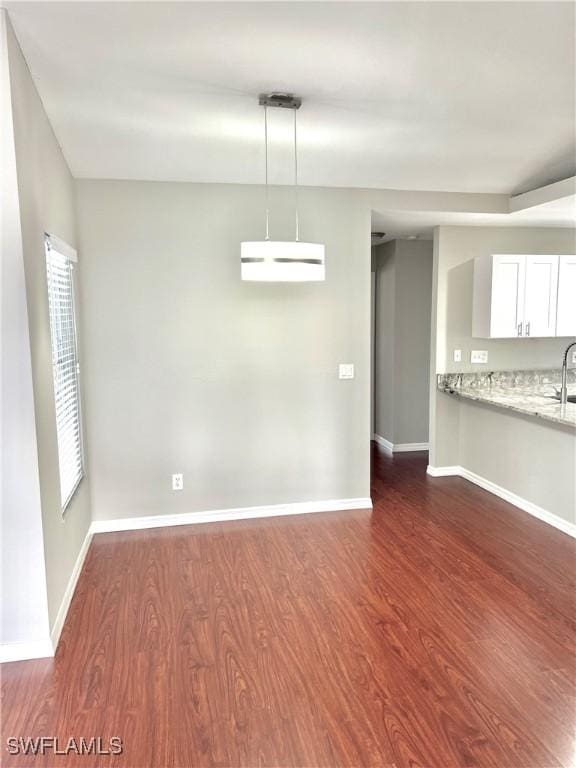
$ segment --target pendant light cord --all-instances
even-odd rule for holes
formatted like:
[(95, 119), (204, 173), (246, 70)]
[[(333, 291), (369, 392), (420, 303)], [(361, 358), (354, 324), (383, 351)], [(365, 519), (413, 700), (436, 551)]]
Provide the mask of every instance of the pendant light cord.
[(267, 110), (267, 106), (264, 106), (264, 118), (265, 140), (265, 181), (266, 209), (265, 232), (265, 240), (269, 241), (269, 196), (268, 173), (268, 131)]
[[(294, 189), (295, 211), (295, 241), (299, 242), (299, 222), (298, 199), (298, 171), (297, 138), (297, 109), (294, 109), (294, 129), (293, 133), (294, 139)], [(267, 105), (264, 105), (264, 123), (265, 145), (265, 189), (266, 205), (265, 228), (265, 240), (269, 241), (269, 184), (268, 161), (268, 128)]]
[(299, 226), (298, 203), (298, 171), (297, 148), (297, 110), (294, 108), (294, 177), (295, 199), (295, 239), (297, 243), (299, 240)]

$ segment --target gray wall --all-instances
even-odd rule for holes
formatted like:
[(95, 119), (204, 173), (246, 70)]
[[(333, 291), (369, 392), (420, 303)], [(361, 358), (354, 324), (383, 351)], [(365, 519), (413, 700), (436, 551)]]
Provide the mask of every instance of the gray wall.
[(573, 429), (484, 404), (464, 400), (439, 392), (434, 392), (435, 424), (429, 462), (433, 466), (460, 466), (572, 523), (576, 523), (576, 434)]
[[(472, 305), (472, 258), (487, 253), (574, 253), (574, 231), (568, 229), (518, 228), (440, 227), (435, 231), (434, 252), (433, 316), (431, 349), (432, 371), (430, 386), (430, 427), (431, 431), (430, 464), (435, 467), (461, 466), (537, 505), (571, 522), (575, 521), (575, 467), (576, 433), (572, 430), (503, 410), (458, 399), (437, 391), (435, 373), (454, 371), (559, 368), (567, 339), (471, 340)], [(465, 362), (472, 348), (489, 350), (489, 365), (471, 365)], [(452, 363), (452, 348), (463, 348), (463, 363)]]
[[(81, 181), (77, 183), (85, 347), (90, 351), (85, 374), (93, 516), (96, 520), (292, 502), (369, 496), (370, 340), (370, 211), (347, 190), (302, 189), (300, 224), (303, 238), (326, 243), (327, 277), (325, 284), (261, 284), (240, 282), (240, 241), (263, 237), (263, 188), (250, 186), (131, 182)], [(293, 191), (279, 188), (273, 194), (272, 238), (292, 237)], [(354, 362), (356, 379), (341, 382), (337, 375), (338, 362)], [(184, 472), (184, 492), (171, 491), (171, 473)]]
[(2, 596), (0, 630), (0, 644), (48, 642), (49, 633), (40, 495), (29, 333), (16, 170), (6, 39), (7, 28), (5, 12), (0, 9), (1, 103), (1, 222), (2, 279), (1, 284), (1, 337), (2, 349), (1, 386), (1, 536), (1, 572)]
[[(64, 517), (61, 512), (57, 445), (44, 244), (44, 232), (53, 233), (73, 246), (76, 242), (73, 181), (13, 33), (9, 29), (8, 44), (17, 172), (32, 368), (40, 486), (50, 626), (53, 627), (73, 568), (90, 523), (89, 490), (88, 478), (84, 478)], [(82, 308), (79, 304), (78, 310), (81, 317)]]
[(576, 523), (576, 434), (574, 430), (499, 409), (484, 406), (468, 401), (460, 409), (460, 464), (475, 473), (551, 512), (571, 522)]
[(396, 280), (396, 263), (395, 259), (396, 241), (391, 241), (376, 248), (375, 331), (375, 367), (374, 396), (375, 434), (394, 442), (395, 350), (395, 302)]
[(375, 433), (395, 444), (427, 443), (428, 437), (430, 328), (433, 260), (431, 241), (396, 240), (377, 247), (376, 298)]
[(396, 379), (396, 401), (399, 407), (395, 430), (395, 443), (415, 443), (428, 441), (429, 403), (429, 365), (433, 252), (432, 241), (398, 240), (396, 249), (397, 269), (396, 300), (396, 358), (397, 362)]

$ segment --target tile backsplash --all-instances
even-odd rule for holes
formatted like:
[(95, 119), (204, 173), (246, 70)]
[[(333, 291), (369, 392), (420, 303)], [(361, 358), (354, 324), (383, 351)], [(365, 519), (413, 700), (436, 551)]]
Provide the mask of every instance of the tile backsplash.
[[(560, 386), (561, 378), (561, 368), (540, 370), (520, 370), (471, 373), (451, 373), (438, 375), (438, 387), (442, 389), (484, 389), (492, 387), (497, 388), (526, 388), (547, 385)], [(568, 369), (568, 383), (576, 383), (576, 368)]]

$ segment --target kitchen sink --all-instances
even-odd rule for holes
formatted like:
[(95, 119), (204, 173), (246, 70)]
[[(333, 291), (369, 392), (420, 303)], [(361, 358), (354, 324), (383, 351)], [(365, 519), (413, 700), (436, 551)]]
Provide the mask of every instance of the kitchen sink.
[[(576, 395), (568, 395), (567, 402), (572, 403), (576, 403)], [(558, 394), (556, 395), (552, 395), (548, 396), (548, 397), (557, 401), (560, 401), (560, 395)]]

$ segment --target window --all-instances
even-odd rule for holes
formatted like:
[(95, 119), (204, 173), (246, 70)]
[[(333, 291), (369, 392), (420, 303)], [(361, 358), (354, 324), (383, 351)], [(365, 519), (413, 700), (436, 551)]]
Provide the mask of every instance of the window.
[(61, 496), (62, 512), (66, 507), (83, 477), (83, 462), (80, 405), (79, 368), (75, 323), (73, 271), (76, 254), (72, 248), (53, 236), (46, 235), (45, 240), (53, 373)]

